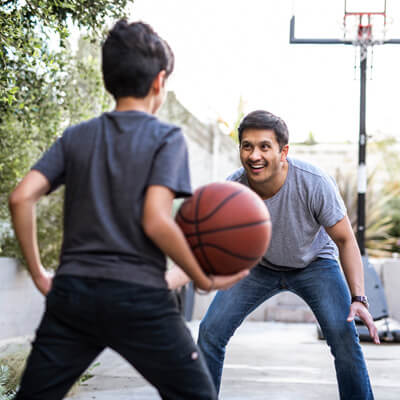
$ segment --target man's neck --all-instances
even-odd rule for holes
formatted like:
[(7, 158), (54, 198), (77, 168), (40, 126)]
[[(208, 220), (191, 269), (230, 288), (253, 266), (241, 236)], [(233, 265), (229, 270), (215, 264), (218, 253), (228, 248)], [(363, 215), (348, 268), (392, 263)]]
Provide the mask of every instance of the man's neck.
[(280, 173), (276, 176), (272, 177), (268, 182), (263, 182), (258, 184), (253, 182), (248, 181), (250, 188), (254, 191), (264, 200), (268, 199), (272, 197), (277, 194), (284, 184), (286, 180), (288, 172), (288, 168), (289, 168), (287, 160), (285, 160)]
[(140, 111), (152, 114), (153, 108), (153, 103), (151, 98), (147, 97), (143, 98), (125, 97), (122, 97), (117, 99), (116, 104), (115, 111)]

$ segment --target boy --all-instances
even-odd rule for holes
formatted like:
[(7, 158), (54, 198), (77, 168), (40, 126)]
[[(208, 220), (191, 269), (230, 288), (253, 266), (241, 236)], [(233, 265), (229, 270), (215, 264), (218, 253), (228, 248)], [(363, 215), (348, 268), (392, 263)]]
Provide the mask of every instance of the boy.
[[(111, 30), (102, 48), (102, 64), (105, 87), (117, 99), (114, 111), (67, 129), (63, 135), (33, 167), (9, 197), (14, 228), (35, 285), (46, 297), (46, 310), (38, 330), (16, 399), (60, 399), (103, 349), (109, 347), (121, 354), (157, 389), (163, 399), (213, 399), (217, 397), (209, 374), (167, 288), (164, 276), (166, 265), (165, 254), (172, 258), (191, 277), (198, 288), (208, 290), (227, 288), (245, 276), (246, 272), (227, 277), (211, 277), (204, 274), (191, 252), (183, 235), (171, 217), (172, 202), (175, 197), (190, 195), (191, 191), (186, 144), (179, 128), (159, 121), (153, 115), (162, 103), (165, 91), (165, 82), (173, 69), (174, 56), (167, 43), (156, 34), (149, 25), (140, 22), (129, 24), (122, 19)], [(41, 264), (35, 228), (35, 204), (41, 196), (55, 189), (65, 183), (64, 236), (59, 268), (53, 281)]]

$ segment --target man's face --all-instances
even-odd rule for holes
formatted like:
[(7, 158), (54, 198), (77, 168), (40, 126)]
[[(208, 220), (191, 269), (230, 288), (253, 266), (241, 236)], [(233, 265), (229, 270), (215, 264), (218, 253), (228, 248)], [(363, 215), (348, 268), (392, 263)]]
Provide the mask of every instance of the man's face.
[(259, 184), (271, 182), (280, 175), (283, 171), (282, 167), (287, 155), (288, 149), (288, 145), (284, 146), (281, 152), (274, 130), (269, 129), (245, 129), (242, 134), (242, 138), (240, 146), (240, 156), (241, 162), (246, 171), (248, 179), (250, 183)]

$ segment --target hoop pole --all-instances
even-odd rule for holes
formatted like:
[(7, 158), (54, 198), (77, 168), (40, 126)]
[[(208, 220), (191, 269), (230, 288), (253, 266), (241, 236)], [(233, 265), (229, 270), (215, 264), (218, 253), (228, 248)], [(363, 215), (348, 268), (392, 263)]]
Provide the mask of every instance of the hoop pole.
[(367, 52), (365, 52), (365, 56), (363, 58), (361, 53), (363, 52), (362, 46), (360, 46), (360, 110), (359, 133), (359, 149), (358, 172), (358, 188), (357, 211), (357, 231), (356, 235), (361, 255), (365, 256), (365, 207), (367, 183), (366, 160), (366, 148), (367, 144), (366, 125), (366, 86), (367, 64)]

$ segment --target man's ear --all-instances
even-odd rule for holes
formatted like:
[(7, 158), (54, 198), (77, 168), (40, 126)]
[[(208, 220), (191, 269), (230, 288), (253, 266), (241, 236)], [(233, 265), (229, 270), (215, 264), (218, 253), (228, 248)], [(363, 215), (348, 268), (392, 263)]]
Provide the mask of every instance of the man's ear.
[(288, 144), (286, 145), (282, 148), (281, 155), (281, 162), (285, 161), (287, 157), (289, 149), (289, 145)]
[(165, 70), (161, 70), (157, 75), (154, 80), (152, 85), (153, 93), (157, 95), (164, 86), (165, 85), (166, 77), (166, 72)]

